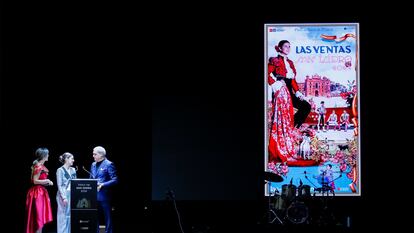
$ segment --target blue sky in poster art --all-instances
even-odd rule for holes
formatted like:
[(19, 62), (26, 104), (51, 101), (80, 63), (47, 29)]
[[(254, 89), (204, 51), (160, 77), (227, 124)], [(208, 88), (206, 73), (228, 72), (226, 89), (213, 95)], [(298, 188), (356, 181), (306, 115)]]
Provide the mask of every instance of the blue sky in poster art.
[[(356, 80), (356, 70), (355, 72), (356, 56), (356, 38), (349, 38), (342, 42), (328, 41), (322, 39), (320, 34), (333, 35), (340, 37), (348, 33), (356, 35), (356, 26), (325, 26), (268, 26), (268, 43), (267, 47), (268, 51), (268, 57), (276, 56), (277, 54), (274, 48), (280, 40), (288, 40), (291, 44), (291, 51), (288, 57), (294, 61), (297, 71), (297, 82), (303, 82), (306, 76), (316, 74), (328, 77), (331, 81), (340, 83), (346, 85), (348, 80)], [(351, 53), (328, 53), (325, 47), (325, 53), (316, 52), (313, 46), (330, 46), (342, 46), (345, 50), (347, 45), (351, 47)], [(351, 67), (346, 70), (344, 64), (345, 59), (351, 59)], [(310, 48), (310, 53), (301, 53), (301, 46)], [(269, 32), (270, 27), (276, 29), (276, 31)]]

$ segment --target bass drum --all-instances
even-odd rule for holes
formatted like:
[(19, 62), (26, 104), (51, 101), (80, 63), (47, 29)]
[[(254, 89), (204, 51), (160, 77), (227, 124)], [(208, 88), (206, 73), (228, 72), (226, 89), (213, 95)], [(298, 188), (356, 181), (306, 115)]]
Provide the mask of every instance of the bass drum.
[(309, 199), (311, 196), (311, 187), (308, 185), (304, 185), (299, 188), (298, 189), (298, 197), (304, 199)]
[(309, 211), (307, 206), (302, 202), (293, 202), (288, 208), (286, 214), (287, 219), (292, 223), (296, 224), (300, 224), (306, 222), (309, 216)]
[(285, 199), (280, 196), (278, 196), (275, 201), (274, 208), (277, 210), (281, 211), (285, 211), (287, 208), (288, 207), (287, 202)]
[(286, 184), (282, 185), (282, 198), (283, 198), (288, 201), (293, 201), (296, 195), (297, 187), (294, 185), (289, 184)]

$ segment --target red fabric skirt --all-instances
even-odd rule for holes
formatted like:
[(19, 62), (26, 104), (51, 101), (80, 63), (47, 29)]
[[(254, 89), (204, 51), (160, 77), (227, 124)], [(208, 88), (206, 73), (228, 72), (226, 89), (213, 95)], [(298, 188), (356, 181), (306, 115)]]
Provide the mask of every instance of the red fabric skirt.
[(273, 122), (270, 122), (270, 131), (268, 148), (270, 161), (285, 162), (296, 154), (295, 147), (295, 140), (293, 135), (294, 125), (294, 111), (290, 94), (288, 90), (284, 84), (274, 95), (274, 101), (272, 104)]
[(42, 228), (47, 223), (53, 220), (52, 214), (52, 210), (49, 195), (45, 187), (41, 185), (35, 185), (29, 189), (26, 199), (26, 218), (27, 222), (26, 229), (26, 233), (34, 233), (38, 230)]

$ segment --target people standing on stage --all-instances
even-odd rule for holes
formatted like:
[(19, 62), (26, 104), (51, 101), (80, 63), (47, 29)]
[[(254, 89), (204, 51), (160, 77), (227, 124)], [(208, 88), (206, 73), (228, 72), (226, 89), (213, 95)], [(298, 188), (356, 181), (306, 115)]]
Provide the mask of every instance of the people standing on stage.
[(49, 154), (49, 150), (45, 148), (38, 148), (35, 153), (35, 159), (31, 168), (31, 181), (33, 185), (28, 191), (26, 198), (26, 233), (41, 233), (44, 225), (52, 221), (53, 219), (52, 214), (52, 210), (49, 195), (47, 190), (44, 186), (52, 186), (53, 182), (48, 179), (48, 170), (44, 164), (48, 160)]
[[(105, 227), (106, 233), (112, 233), (113, 228), (111, 212), (111, 189), (114, 185), (118, 183), (118, 177), (117, 179), (116, 169), (113, 163), (106, 158), (106, 151), (102, 146), (98, 146), (93, 149), (93, 157), (95, 161), (91, 166), (91, 179), (98, 179), (98, 187), (97, 197), (98, 211), (104, 215), (105, 221)], [(98, 228), (98, 233), (99, 233), (99, 226)]]
[(70, 226), (70, 184), (71, 180), (76, 178), (76, 170), (72, 167), (74, 162), (74, 157), (72, 153), (66, 152), (59, 157), (59, 161), (64, 164), (59, 168), (57, 169), (56, 176), (58, 191), (56, 196), (56, 200), (58, 205), (57, 214), (57, 233), (71, 233)]
[(326, 132), (325, 123), (325, 116), (327, 111), (326, 110), (324, 103), (324, 101), (321, 101), (321, 106), (317, 109), (318, 115), (319, 113), (318, 126), (318, 131), (320, 130), (320, 126), (324, 132), (325, 130)]

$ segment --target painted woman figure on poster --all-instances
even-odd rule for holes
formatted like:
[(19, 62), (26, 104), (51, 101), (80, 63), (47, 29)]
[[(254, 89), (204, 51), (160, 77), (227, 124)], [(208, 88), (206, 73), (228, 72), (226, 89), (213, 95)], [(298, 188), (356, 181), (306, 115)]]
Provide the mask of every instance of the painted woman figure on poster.
[(278, 79), (283, 80), (289, 92), (291, 99), (293, 107), (297, 109), (296, 113), (294, 115), (294, 127), (299, 128), (305, 121), (311, 110), (311, 105), (304, 99), (304, 95), (300, 92), (298, 84), (296, 80), (296, 75), (297, 73), (293, 61), (288, 58), (288, 55), (290, 51), (290, 42), (286, 40), (281, 40), (275, 48), (278, 53), (277, 57), (273, 59), (273, 66), (269, 71), (272, 79), (268, 79), (269, 84), (272, 85), (272, 83)]
[(71, 153), (67, 152), (59, 157), (59, 161), (64, 165), (57, 169), (56, 175), (58, 190), (56, 197), (57, 205), (58, 203), (57, 216), (57, 233), (71, 233), (70, 226), (70, 181), (76, 177), (76, 171), (72, 166), (74, 162), (74, 157)]
[[(268, 77), (269, 91), (272, 95), (271, 104), (271, 112), (269, 122), (269, 142), (268, 147), (269, 155), (269, 159), (273, 161), (284, 162), (294, 159), (293, 157), (296, 153), (295, 148), (295, 144), (293, 132), (294, 128), (294, 112), (291, 94), (289, 90), (293, 82), (296, 72), (293, 62), (289, 59), (287, 57), (290, 51), (290, 42), (283, 40), (275, 47), (279, 54), (279, 57), (270, 57), (268, 65)], [(288, 87), (287, 82), (290, 83)]]

